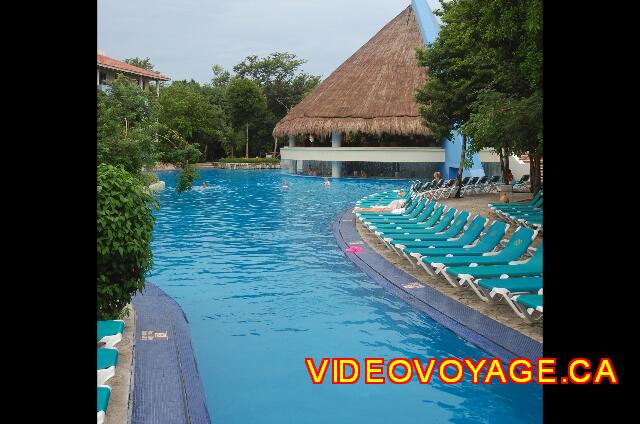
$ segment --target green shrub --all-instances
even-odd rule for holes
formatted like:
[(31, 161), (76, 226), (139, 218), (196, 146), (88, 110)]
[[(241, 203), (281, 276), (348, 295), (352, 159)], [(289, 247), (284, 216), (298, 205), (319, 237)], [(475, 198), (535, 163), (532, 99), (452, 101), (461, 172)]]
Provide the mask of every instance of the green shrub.
[(123, 167), (101, 164), (97, 170), (97, 319), (115, 319), (121, 315), (124, 307), (130, 302), (132, 295), (144, 287), (146, 273), (151, 269), (152, 263), (151, 243), (154, 219), (151, 209), (156, 207), (156, 203), (137, 177), (126, 171)]
[(276, 158), (237, 158), (233, 157), (233, 158), (228, 157), (226, 158), (222, 158), (217, 162), (228, 163), (260, 163), (271, 164), (280, 163), (280, 159)]
[(159, 180), (156, 174), (149, 172), (141, 172), (137, 177), (140, 182), (145, 186), (148, 186), (155, 183), (159, 181)]

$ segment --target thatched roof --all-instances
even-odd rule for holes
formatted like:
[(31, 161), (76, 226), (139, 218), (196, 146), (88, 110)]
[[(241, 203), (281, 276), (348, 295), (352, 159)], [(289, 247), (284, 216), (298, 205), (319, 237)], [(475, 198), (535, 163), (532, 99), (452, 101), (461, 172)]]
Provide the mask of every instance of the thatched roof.
[(345, 132), (384, 133), (409, 135), (414, 134), (429, 135), (430, 131), (422, 124), (415, 98), (415, 90), (426, 82), (426, 71), (417, 64), (415, 49), (424, 45), (414, 13), (410, 5), (383, 28), (321, 83), (284, 117), (274, 128), (273, 136), (280, 137), (292, 134), (328, 134), (334, 131)]

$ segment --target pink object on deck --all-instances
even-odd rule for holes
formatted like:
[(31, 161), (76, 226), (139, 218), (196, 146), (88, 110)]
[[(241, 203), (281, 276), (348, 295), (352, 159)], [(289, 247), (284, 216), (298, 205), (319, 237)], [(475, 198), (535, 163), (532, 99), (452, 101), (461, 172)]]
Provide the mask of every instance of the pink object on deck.
[(357, 246), (351, 246), (345, 249), (346, 252), (357, 253), (364, 251), (364, 248)]

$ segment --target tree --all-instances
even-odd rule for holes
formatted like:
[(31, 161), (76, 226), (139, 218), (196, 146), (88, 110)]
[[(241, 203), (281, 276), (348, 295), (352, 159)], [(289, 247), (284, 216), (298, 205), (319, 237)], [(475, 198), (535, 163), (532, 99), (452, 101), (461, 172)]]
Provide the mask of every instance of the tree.
[(277, 121), (286, 115), (292, 107), (299, 103), (305, 96), (319, 84), (321, 76), (315, 76), (302, 72), (300, 68), (307, 61), (297, 58), (295, 54), (284, 52), (275, 52), (262, 59), (255, 55), (248, 56), (244, 61), (238, 64), (233, 68), (237, 77), (252, 80), (258, 83), (263, 90), (267, 100), (267, 106)]
[[(200, 158), (199, 150), (176, 131), (169, 126), (176, 123), (167, 118), (168, 125), (160, 122), (160, 115), (167, 116), (159, 99), (124, 76), (118, 74), (107, 93), (98, 93), (97, 120), (97, 165), (104, 164), (122, 166), (125, 170), (139, 179), (141, 184), (147, 183), (148, 179), (142, 173), (143, 167), (152, 167), (159, 160), (174, 164), (183, 170), (180, 176), (180, 180), (193, 181), (197, 175), (190, 166)], [(197, 131), (186, 124), (179, 128), (188, 134), (190, 129), (192, 134)], [(178, 117), (175, 121), (182, 123), (188, 121), (191, 115), (182, 119)], [(177, 188), (180, 193), (182, 185)]]
[(112, 82), (108, 95), (99, 90), (97, 105), (98, 109), (97, 118), (97, 164), (105, 163), (123, 166), (125, 170), (135, 175), (139, 174), (143, 166), (152, 166), (157, 160), (155, 140), (156, 128), (155, 124), (158, 113), (158, 105), (155, 97), (121, 74)]
[(97, 320), (120, 318), (125, 306), (130, 302), (132, 295), (144, 288), (146, 274), (151, 269), (152, 261), (151, 241), (154, 218), (150, 209), (157, 207), (151, 196), (136, 177), (128, 172), (121, 166), (101, 164), (97, 168)]
[[(474, 10), (475, 6), (469, 0), (455, 1), (442, 3), (443, 10), (440, 14), (443, 21), (437, 40), (425, 49), (418, 49), (417, 56), (419, 63), (428, 69), (429, 81), (417, 91), (416, 98), (420, 106), (420, 112), (426, 125), (438, 139), (453, 140), (453, 131), (458, 131), (469, 117), (476, 93), (488, 82), (488, 72), (474, 55), (468, 53), (473, 50), (477, 31), (478, 18)], [(467, 143), (467, 136), (462, 133), (462, 146), (460, 163), (457, 174), (457, 189), (455, 197), (460, 197), (462, 174), (465, 166), (470, 160), (466, 151)]]
[[(468, 162), (473, 153), (484, 147), (491, 147), (505, 157), (511, 152), (529, 151), (532, 158), (532, 177), (537, 177), (537, 183), (532, 183), (532, 189), (539, 185), (539, 163), (542, 147), (542, 2), (537, 0), (477, 2), (473, 0), (454, 0), (442, 3), (443, 9), (440, 13), (444, 24), (435, 42), (426, 49), (418, 52), (419, 62), (427, 68), (430, 80), (418, 91), (417, 98), (422, 105), (421, 112), (426, 124), (439, 136), (451, 130), (459, 131), (463, 137), (463, 152), (469, 136), (473, 141), (468, 152), (462, 155)], [(458, 174), (458, 186), (460, 184), (463, 159)]]
[(269, 115), (266, 98), (260, 87), (256, 82), (242, 78), (235, 78), (229, 85), (227, 92), (227, 101), (233, 126), (236, 130), (244, 129), (246, 133), (246, 157), (249, 157), (249, 130), (250, 124), (256, 125), (268, 119)]
[(153, 71), (154, 65), (153, 65), (148, 57), (143, 59), (137, 58), (139, 57), (135, 57), (133, 58), (128, 58), (124, 60), (127, 63), (132, 65), (146, 70)]
[(175, 131), (189, 143), (197, 143), (206, 158), (207, 146), (211, 143), (219, 143), (230, 130), (227, 115), (220, 107), (210, 102), (202, 93), (200, 85), (192, 80), (191, 82), (183, 81), (177, 81), (162, 89), (158, 101), (162, 107), (159, 119), (160, 123)]

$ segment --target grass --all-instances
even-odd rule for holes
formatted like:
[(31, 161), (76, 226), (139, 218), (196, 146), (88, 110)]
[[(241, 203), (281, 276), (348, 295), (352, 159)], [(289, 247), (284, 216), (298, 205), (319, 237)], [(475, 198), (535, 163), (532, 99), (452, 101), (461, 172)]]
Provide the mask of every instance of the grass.
[(227, 163), (247, 163), (268, 164), (275, 164), (280, 163), (280, 159), (274, 158), (238, 158), (234, 157), (232, 158), (226, 157), (228, 158), (222, 158), (218, 160), (218, 162)]

